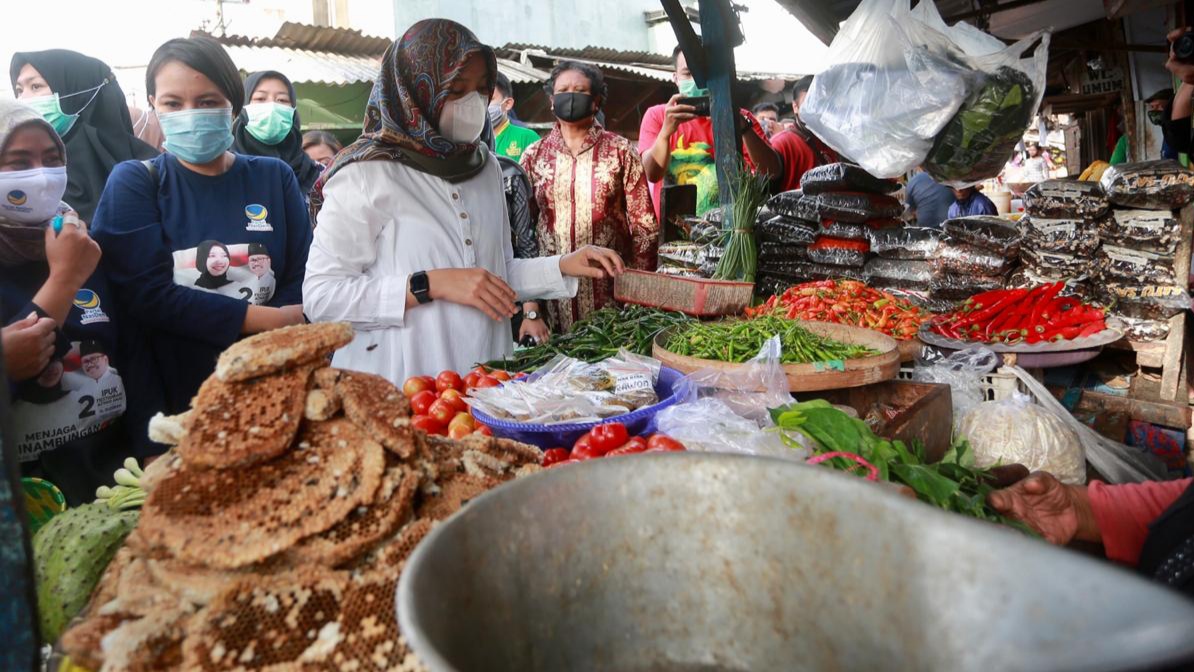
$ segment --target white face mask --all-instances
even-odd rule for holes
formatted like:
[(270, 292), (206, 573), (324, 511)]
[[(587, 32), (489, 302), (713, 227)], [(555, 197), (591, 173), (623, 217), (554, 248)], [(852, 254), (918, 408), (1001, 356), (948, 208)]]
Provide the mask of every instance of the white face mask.
[(487, 117), (488, 102), (476, 91), (467, 94), (459, 99), (445, 102), (439, 120), (439, 129), (441, 136), (448, 140), (458, 143), (471, 143), (476, 141), (479, 137)]
[(65, 192), (67, 184), (66, 167), (53, 167), (7, 172), (0, 172), (0, 218), (20, 223), (34, 225), (43, 224), (54, 216)]

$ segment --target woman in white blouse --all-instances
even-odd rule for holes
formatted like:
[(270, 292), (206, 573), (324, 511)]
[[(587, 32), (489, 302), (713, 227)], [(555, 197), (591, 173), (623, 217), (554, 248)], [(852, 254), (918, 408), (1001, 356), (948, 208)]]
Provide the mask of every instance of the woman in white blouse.
[(569, 298), (577, 293), (576, 277), (604, 278), (622, 273), (622, 260), (606, 248), (584, 247), (567, 256), (514, 260), (499, 165), (487, 148), (479, 142), (496, 73), (495, 54), (464, 27), (449, 20), (435, 19), (418, 22), (387, 50), (366, 112), (366, 134), (338, 155), (316, 186), (311, 201), (318, 214), (303, 290), (305, 314), (314, 321), (347, 321), (356, 327), (357, 339), (336, 354), (335, 366), (381, 374), (399, 385), (408, 376), (432, 374), (442, 370), (465, 371), (480, 362), (511, 354), (513, 346), (508, 322), (519, 298)]

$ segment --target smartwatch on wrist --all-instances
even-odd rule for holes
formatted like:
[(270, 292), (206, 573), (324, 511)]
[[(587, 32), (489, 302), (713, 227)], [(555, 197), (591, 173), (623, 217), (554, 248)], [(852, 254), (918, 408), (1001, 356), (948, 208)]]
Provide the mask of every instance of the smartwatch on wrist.
[(429, 303), (433, 300), (430, 296), (430, 288), (429, 279), (425, 271), (420, 271), (411, 275), (410, 280), (410, 290), (420, 305)]

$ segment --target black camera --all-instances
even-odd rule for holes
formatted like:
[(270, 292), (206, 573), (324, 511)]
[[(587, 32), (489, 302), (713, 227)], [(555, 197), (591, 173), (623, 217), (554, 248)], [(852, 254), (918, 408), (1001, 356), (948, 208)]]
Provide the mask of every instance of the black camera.
[(1194, 64), (1194, 33), (1186, 32), (1173, 41), (1172, 46), (1172, 50), (1175, 60), (1187, 64)]
[(710, 117), (710, 98), (707, 96), (700, 96), (698, 97), (681, 97), (675, 102), (679, 105), (687, 105), (695, 108), (694, 114), (698, 116)]

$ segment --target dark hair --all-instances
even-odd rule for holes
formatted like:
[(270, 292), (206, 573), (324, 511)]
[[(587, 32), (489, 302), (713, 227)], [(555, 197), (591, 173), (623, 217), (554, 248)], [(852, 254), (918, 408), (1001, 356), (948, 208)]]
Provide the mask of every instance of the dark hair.
[(171, 39), (159, 47), (152, 56), (146, 71), (146, 86), (147, 96), (156, 96), (156, 77), (161, 68), (167, 64), (176, 61), (199, 72), (209, 79), (231, 103), (233, 117), (239, 115), (245, 102), (245, 93), (239, 72), (222, 45), (213, 38), (201, 37)]
[(607, 91), (606, 85), (601, 70), (590, 64), (564, 60), (556, 64), (543, 88), (549, 98), (554, 94), (555, 83), (560, 75), (568, 71), (577, 71), (586, 77), (590, 84), (590, 94), (595, 98), (604, 101)]
[(102, 354), (106, 355), (105, 349), (103, 347), (97, 340), (86, 340), (81, 343), (80, 348), (80, 352), (81, 356), (87, 356), (93, 354)]
[(249, 256), (262, 255), (268, 256), (268, 248), (264, 244), (255, 242), (248, 245), (247, 253)]
[(767, 102), (763, 102), (755, 105), (752, 109), (752, 114), (757, 115), (761, 112), (766, 111), (775, 112), (778, 116), (779, 112), (779, 108), (775, 103)]
[(807, 75), (797, 80), (793, 83), (791, 91), (794, 98), (802, 92), (806, 92), (810, 89), (813, 79), (813, 75)]
[(1160, 101), (1168, 102), (1173, 100), (1175, 96), (1174, 90), (1171, 88), (1166, 88), (1157, 91), (1143, 101), (1143, 102), (1148, 103)]
[(495, 79), (494, 89), (501, 93), (503, 98), (511, 98), (513, 93), (510, 80), (505, 74), (498, 72)]
[(331, 148), (334, 152), (338, 152), (342, 150), (343, 146), (337, 138), (329, 132), (320, 130), (312, 130), (304, 133), (302, 137), (302, 148), (305, 150), (309, 147), (316, 145), (325, 145)]
[(678, 59), (679, 55), (683, 52), (682, 46), (678, 44), (673, 50), (672, 55), (672, 59), (673, 67), (676, 68), (678, 64)]

